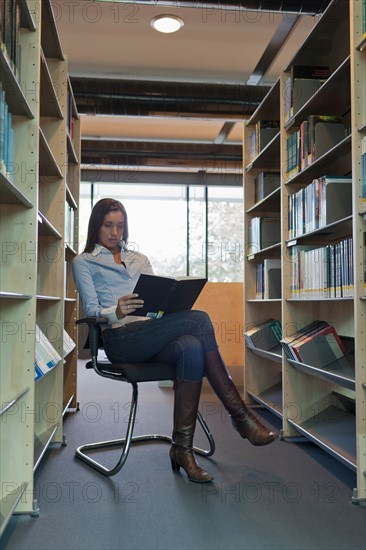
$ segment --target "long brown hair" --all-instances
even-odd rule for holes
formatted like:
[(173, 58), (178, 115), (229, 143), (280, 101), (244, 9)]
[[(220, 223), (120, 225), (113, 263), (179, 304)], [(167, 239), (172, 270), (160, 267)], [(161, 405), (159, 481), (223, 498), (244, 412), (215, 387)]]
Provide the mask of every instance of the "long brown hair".
[(87, 239), (84, 251), (89, 253), (93, 251), (98, 241), (99, 230), (103, 223), (105, 215), (112, 211), (121, 211), (124, 218), (124, 229), (122, 238), (126, 245), (128, 241), (128, 222), (126, 209), (120, 201), (110, 198), (105, 198), (98, 201), (94, 206), (90, 216), (88, 227)]

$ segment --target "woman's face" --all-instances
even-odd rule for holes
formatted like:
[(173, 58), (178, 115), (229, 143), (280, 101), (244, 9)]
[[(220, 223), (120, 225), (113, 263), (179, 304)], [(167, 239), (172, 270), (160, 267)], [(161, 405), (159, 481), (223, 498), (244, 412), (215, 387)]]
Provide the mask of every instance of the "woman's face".
[(118, 210), (119, 211), (112, 211), (105, 215), (103, 222), (99, 230), (98, 235), (98, 243), (106, 248), (111, 251), (117, 248), (118, 244), (122, 237), (124, 229), (124, 217), (122, 212)]

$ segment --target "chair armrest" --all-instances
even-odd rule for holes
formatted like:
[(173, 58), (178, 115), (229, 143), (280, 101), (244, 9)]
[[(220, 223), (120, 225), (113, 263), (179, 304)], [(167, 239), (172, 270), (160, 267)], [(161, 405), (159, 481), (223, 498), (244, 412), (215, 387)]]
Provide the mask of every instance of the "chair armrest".
[(101, 344), (101, 325), (105, 325), (108, 324), (108, 319), (101, 317), (87, 317), (76, 320), (76, 324), (86, 324), (88, 327), (88, 336), (87, 343), (90, 345), (86, 347), (90, 347), (92, 360), (95, 361), (98, 355), (98, 349)]

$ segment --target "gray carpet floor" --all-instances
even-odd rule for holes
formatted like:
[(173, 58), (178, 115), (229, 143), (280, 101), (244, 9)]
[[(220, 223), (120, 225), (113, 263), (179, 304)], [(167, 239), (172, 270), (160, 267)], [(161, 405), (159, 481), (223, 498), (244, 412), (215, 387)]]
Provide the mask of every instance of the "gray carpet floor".
[[(98, 378), (93, 372), (85, 370), (80, 362), (79, 391), (80, 411), (66, 415), (64, 429), (68, 443), (67, 447), (51, 446), (36, 473), (36, 495), (41, 515), (35, 519), (27, 515), (13, 515), (1, 543), (2, 550), (82, 550), (86, 549), (177, 550), (268, 550), (364, 550), (366, 546), (366, 509), (351, 503), (352, 490), (355, 485), (355, 474), (313, 444), (278, 441), (268, 447), (258, 448), (239, 438), (214, 394), (205, 385), (200, 407), (215, 437), (217, 450), (212, 458), (199, 458), (201, 465), (216, 476), (214, 483), (201, 485), (189, 482), (184, 472), (172, 473), (166, 443), (155, 443), (133, 447), (124, 468), (113, 479), (102, 476), (74, 457), (74, 449), (83, 443), (123, 436), (130, 397), (129, 385)], [(173, 391), (153, 383), (141, 384), (136, 434), (158, 432), (171, 434)], [(279, 429), (278, 420), (265, 410), (262, 417), (267, 424)], [(101, 457), (110, 466), (118, 455), (114, 449)], [(197, 430), (197, 444), (204, 444), (203, 435)]]

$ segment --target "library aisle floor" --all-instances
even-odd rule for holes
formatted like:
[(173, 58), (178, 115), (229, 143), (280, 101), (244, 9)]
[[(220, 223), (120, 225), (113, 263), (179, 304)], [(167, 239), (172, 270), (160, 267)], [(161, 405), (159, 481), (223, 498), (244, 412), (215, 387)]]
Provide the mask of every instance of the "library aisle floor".
[[(130, 386), (99, 378), (91, 371), (84, 370), (84, 361), (79, 361), (79, 389), (80, 411), (68, 415), (65, 424), (67, 447), (55, 446), (48, 451), (36, 474), (36, 495), (40, 509), (40, 517), (33, 519), (27, 515), (12, 516), (2, 541), (2, 550), (90, 549), (175, 550), (235, 550), (321, 550), (363, 550), (366, 545), (366, 509), (350, 503), (355, 482), (355, 474), (313, 444), (278, 441), (268, 447), (256, 448), (240, 438), (231, 428), (230, 420), (206, 385), (201, 400), (201, 409), (215, 437), (217, 449), (212, 459), (200, 458), (201, 465), (215, 475), (215, 483), (202, 485), (189, 482), (184, 473), (172, 473), (167, 444), (157, 443), (133, 447), (124, 468), (114, 478), (104, 478), (73, 457), (75, 448), (83, 443), (121, 437), (120, 426), (125, 427), (126, 406), (130, 398)], [(146, 383), (141, 386), (136, 434), (152, 432), (167, 433), (171, 432), (173, 392), (170, 388), (161, 388), (155, 383)], [(264, 421), (278, 428), (277, 419), (263, 412)], [(109, 463), (110, 454), (103, 459)], [(202, 437), (198, 430), (198, 444)]]

